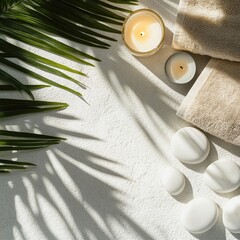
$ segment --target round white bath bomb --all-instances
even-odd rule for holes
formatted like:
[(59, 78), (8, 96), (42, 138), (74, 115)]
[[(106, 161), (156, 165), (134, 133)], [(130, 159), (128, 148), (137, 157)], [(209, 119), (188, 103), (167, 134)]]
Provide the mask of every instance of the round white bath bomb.
[(215, 224), (217, 221), (219, 213), (219, 211), (218, 207), (215, 202), (206, 198), (200, 197), (202, 198), (198, 198), (194, 199), (188, 203), (186, 205), (182, 213), (181, 219), (182, 223), (186, 230), (194, 234), (200, 234), (206, 232), (212, 228)]
[(204, 161), (208, 155), (210, 150), (210, 146), (209, 142), (207, 138), (202, 132), (195, 128), (191, 127), (186, 127), (177, 131), (174, 135), (171, 142), (171, 149), (173, 154), (176, 158), (182, 162), (189, 164), (197, 164)]
[(185, 177), (182, 172), (181, 173), (178, 169), (171, 167), (167, 167), (162, 174), (161, 181), (162, 179), (162, 184), (164, 188), (169, 194), (173, 195), (177, 195), (181, 193), (185, 187)]
[(228, 193), (233, 191), (237, 189), (240, 185), (240, 169), (238, 165), (234, 162), (230, 160), (225, 160), (224, 159), (216, 161), (209, 165), (205, 172), (204, 177), (206, 185), (214, 191), (218, 193)]
[(240, 195), (236, 196), (231, 199), (224, 205), (223, 209), (223, 213), (222, 220), (223, 218), (223, 223), (226, 229), (233, 233), (240, 233)]

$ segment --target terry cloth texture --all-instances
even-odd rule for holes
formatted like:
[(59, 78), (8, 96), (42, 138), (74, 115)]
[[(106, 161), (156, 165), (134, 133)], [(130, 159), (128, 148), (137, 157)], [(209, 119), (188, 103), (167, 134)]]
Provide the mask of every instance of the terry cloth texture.
[(239, 0), (180, 0), (175, 28), (175, 31), (172, 46), (177, 49), (189, 51), (195, 53), (233, 61), (240, 61), (240, 4)]
[(215, 59), (211, 59), (199, 77), (186, 97), (178, 110), (177, 115), (209, 133), (225, 140), (226, 141), (240, 146), (240, 63)]

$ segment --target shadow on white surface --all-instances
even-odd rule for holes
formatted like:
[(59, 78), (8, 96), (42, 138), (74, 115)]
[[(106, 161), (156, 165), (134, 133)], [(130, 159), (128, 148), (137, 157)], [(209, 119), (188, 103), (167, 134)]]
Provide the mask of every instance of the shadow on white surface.
[(230, 199), (236, 196), (240, 195), (240, 188), (238, 188), (238, 189), (232, 192), (223, 194), (219, 193), (219, 195), (225, 198), (229, 198)]
[[(196, 172), (203, 173), (204, 173), (209, 164), (210, 164), (215, 161), (218, 160), (218, 155), (215, 147), (211, 141), (211, 140), (209, 141), (210, 145), (210, 150), (209, 154), (206, 159), (206, 161), (205, 159), (202, 163), (196, 164), (189, 164), (183, 163), (186, 167)], [(209, 139), (209, 136), (208, 137)]]
[(225, 149), (230, 152), (237, 157), (240, 157), (240, 147), (238, 146), (236, 146), (230, 143), (228, 143), (221, 139), (214, 136), (211, 136), (211, 138), (212, 142), (213, 142), (217, 145)]
[(171, 197), (175, 198), (178, 201), (183, 203), (187, 203), (192, 200), (193, 200), (193, 191), (191, 183), (188, 178), (187, 179), (185, 175), (185, 184), (186, 184), (184, 189), (183, 192), (182, 191), (179, 195), (173, 196)]
[(140, 0), (141, 5), (143, 5), (149, 8), (153, 9), (161, 14), (165, 21), (171, 22), (173, 24), (175, 23), (175, 19), (176, 19), (179, 0), (163, 0), (165, 1), (157, 0), (151, 0), (153, 1), (145, 0)]
[(232, 232), (232, 234), (236, 239), (240, 239), (240, 234), (233, 234)]
[[(91, 141), (100, 145), (103, 150), (107, 142), (94, 136), (79, 131), (78, 127), (81, 123), (81, 119), (75, 116), (60, 112), (54, 112), (1, 120), (1, 124), (8, 130), (13, 130), (35, 132), (51, 135), (58, 135), (69, 139), (55, 147), (47, 149), (13, 153), (5, 152), (0, 157), (22, 161), (32, 161), (37, 164), (37, 168), (24, 172), (18, 172), (7, 175), (0, 175), (0, 187), (2, 194), (0, 194), (0, 240), (7, 240), (19, 239), (30, 240), (46, 239), (51, 240), (78, 240), (82, 239), (87, 240), (93, 239), (104, 240), (117, 239), (114, 229), (114, 224), (120, 228), (135, 234), (139, 239), (152, 240), (152, 236), (129, 216), (123, 209), (127, 204), (123, 188), (114, 186), (115, 182), (122, 183), (131, 182), (131, 179), (127, 178), (124, 173), (125, 166), (121, 165), (116, 159), (110, 159), (80, 146), (86, 141)], [(27, 85), (28, 79), (24, 75), (16, 72), (15, 76)], [(60, 122), (66, 122), (70, 125), (75, 122), (74, 130), (70, 130)], [(48, 125), (45, 120), (47, 118), (57, 119), (54, 125)], [(0, 97), (8, 97), (9, 93), (3, 93)], [(16, 93), (16, 98), (22, 98), (21, 94)], [(160, 235), (165, 236), (164, 231)]]
[[(114, 224), (128, 232), (133, 232), (137, 239), (149, 240), (154, 239), (145, 227), (140, 226), (122, 209), (127, 206), (129, 196), (124, 194), (125, 190), (121, 187), (132, 180), (125, 175), (126, 166), (122, 166), (117, 159), (110, 159), (101, 154), (87, 150), (81, 145), (86, 141), (90, 141), (104, 149), (106, 145), (105, 139), (99, 139), (93, 135), (80, 132), (77, 127), (82, 123), (76, 116), (69, 116), (62, 113), (47, 113), (49, 117), (72, 121), (78, 121), (75, 131), (67, 130), (63, 127), (45, 125), (44, 115), (34, 115), (30, 120), (24, 116), (12, 121), (18, 126), (19, 130), (26, 131), (44, 129), (44, 133), (53, 134), (57, 133), (69, 140), (46, 151), (37, 151), (10, 155), (20, 160), (37, 158), (38, 168), (24, 173), (16, 173), (12, 175), (0, 176), (0, 188), (2, 193), (0, 197), (0, 240), (23, 239), (30, 240), (41, 239), (48, 239), (52, 240), (63, 239), (109, 240), (119, 238), (115, 234)], [(99, 66), (104, 77), (114, 91), (119, 101), (130, 115), (145, 137), (143, 140), (157, 152), (160, 160), (167, 163), (173, 161), (170, 155), (165, 150), (170, 141), (171, 135), (180, 128), (189, 124), (176, 117), (175, 113), (183, 97), (188, 91), (192, 84), (181, 86), (172, 85), (165, 77), (162, 65), (170, 54), (171, 31), (167, 29), (166, 46), (157, 54), (148, 59), (138, 59), (137, 65), (134, 63), (136, 59), (132, 57), (133, 62), (126, 61), (122, 47), (117, 43), (106, 53), (99, 50), (93, 50), (104, 60)], [(155, 8), (159, 3), (159, 12), (170, 21), (175, 20), (176, 8), (177, 1), (146, 1), (141, 1), (150, 7)], [(207, 233), (194, 238), (204, 240), (226, 240), (225, 231), (220, 221), (214, 228)], [(184, 204), (193, 198), (193, 192), (191, 184), (188, 179), (183, 195), (174, 198)], [(224, 147), (237, 156), (240, 155), (239, 148), (225, 144), (216, 138), (211, 138), (216, 144)], [(164, 240), (171, 239), (169, 233), (165, 233), (162, 229), (158, 229), (159, 235), (158, 240)], [(208, 161), (216, 161), (216, 153), (213, 148)], [(179, 92), (179, 100), (172, 97), (175, 92)], [(193, 171), (203, 172), (205, 165)], [(152, 73), (156, 78), (153, 82), (149, 76)], [(21, 222), (29, 222), (29, 225), (22, 225)], [(5, 120), (6, 125), (10, 126), (9, 120)], [(121, 184), (115, 185), (115, 181)]]
[[(167, 131), (175, 131), (182, 127), (190, 125), (176, 116), (176, 111), (180, 104), (182, 99), (188, 92), (192, 85), (208, 62), (210, 57), (197, 55), (192, 54), (197, 64), (197, 72), (193, 81), (185, 85), (177, 85), (173, 84), (168, 81), (164, 71), (164, 64), (166, 60), (174, 51), (171, 47), (172, 32), (167, 27), (165, 45), (158, 53), (148, 58), (136, 58), (132, 56), (132, 61), (125, 61), (126, 55), (119, 45), (114, 44), (108, 53), (107, 57), (99, 66), (102, 70), (102, 74), (107, 81), (109, 86), (113, 89), (120, 102), (129, 113), (137, 124), (147, 140), (158, 153), (159, 157), (162, 161), (171, 162), (171, 157), (165, 152), (166, 145), (170, 143), (171, 136)], [(193, 236), (199, 239), (206, 240), (226, 240), (225, 230), (220, 219), (215, 227), (207, 233), (200, 236)], [(196, 172), (203, 173), (208, 165), (219, 158), (216, 149), (211, 142), (211, 151), (206, 162), (195, 166), (186, 166)], [(210, 141), (227, 150), (231, 153), (239, 157), (240, 154), (239, 147), (225, 143), (221, 140), (214, 137), (210, 136)], [(188, 194), (187, 198), (185, 194), (175, 198), (178, 201), (185, 203), (192, 199), (192, 188), (190, 183), (186, 189)], [(162, 15), (166, 14), (165, 10), (161, 12), (161, 0), (159, 3), (159, 8), (155, 8), (159, 1), (142, 1), (147, 6), (159, 10), (158, 12)], [(180, 95), (179, 99), (173, 98), (173, 92)], [(142, 119), (148, 116), (148, 124)], [(166, 17), (170, 20), (174, 18), (167, 14)], [(169, 1), (165, 1), (164, 5), (167, 9), (167, 2), (172, 3)], [(153, 82), (151, 73), (156, 77)], [(158, 140), (157, 136), (161, 136), (162, 140)]]
[[(70, 140), (48, 150), (47, 151), (41, 150), (19, 153), (5, 154), (19, 160), (36, 158), (38, 167), (29, 171), (15, 173), (8, 175), (1, 175), (0, 188), (4, 194), (0, 194), (0, 207), (1, 211), (0, 222), (0, 240), (25, 239), (25, 240), (40, 239), (47, 239), (51, 240), (64, 239), (70, 240), (75, 239), (98, 239), (100, 240), (117, 239), (112, 228), (112, 222), (118, 223), (119, 227), (126, 228), (136, 233), (139, 239), (153, 240), (151, 236), (128, 216), (122, 209), (125, 204), (123, 198), (128, 198), (122, 193), (122, 189), (114, 187), (112, 183), (116, 179), (120, 182), (131, 181), (122, 173), (124, 168), (116, 161), (75, 146)], [(104, 146), (104, 142), (94, 136), (66, 130), (51, 126), (46, 126), (43, 120), (44, 115), (32, 115), (31, 120), (26, 117), (21, 117), (13, 121), (19, 122), (18, 129), (23, 131), (30, 130), (42, 129), (49, 134), (56, 133), (61, 136), (71, 139), (76, 138), (81, 142), (87, 141), (98, 142)], [(48, 116), (60, 118), (65, 115), (61, 113), (49, 113)], [(67, 116), (68, 121), (74, 121), (75, 117), (69, 119)], [(23, 222), (31, 224), (22, 225)], [(107, 179), (112, 180), (107, 183)], [(121, 198), (117, 197), (121, 194)]]

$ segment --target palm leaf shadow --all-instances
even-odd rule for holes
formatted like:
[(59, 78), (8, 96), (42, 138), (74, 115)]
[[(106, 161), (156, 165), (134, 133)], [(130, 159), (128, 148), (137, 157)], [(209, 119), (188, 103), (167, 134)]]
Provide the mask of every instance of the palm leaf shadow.
[[(75, 132), (57, 127), (47, 126), (42, 116), (37, 116), (33, 116), (31, 121), (26, 117), (20, 117), (16, 123), (20, 131), (30, 130), (43, 129), (47, 132), (57, 132), (62, 136), (66, 137), (70, 140), (54, 148), (49, 149), (47, 152), (40, 151), (23, 153), (12, 153), (12, 157), (20, 160), (33, 156), (37, 159), (42, 159), (37, 161), (38, 168), (27, 172), (23, 175), (20, 173), (15, 173), (10, 176), (1, 176), (0, 190), (1, 188), (5, 194), (0, 196), (0, 206), (4, 217), (3, 224), (8, 224), (8, 227), (1, 227), (0, 236), (1, 239), (13, 239), (15, 233), (27, 240), (33, 237), (28, 229), (30, 224), (40, 236), (45, 239), (58, 239), (57, 234), (62, 234), (69, 239), (92, 239), (93, 236), (100, 240), (116, 239), (117, 237), (112, 225), (112, 220), (121, 227), (127, 226), (141, 238), (148, 240), (153, 239), (149, 233), (132, 220), (130, 216), (123, 210), (126, 204), (125, 199), (129, 196), (125, 196), (124, 189), (114, 186), (113, 182), (117, 180), (122, 186), (132, 181), (123, 173), (126, 166), (122, 166), (118, 161), (109, 158), (96, 153), (91, 152), (74, 144), (76, 137), (80, 143), (88, 141), (104, 146), (106, 143), (96, 137), (76, 131)], [(49, 113), (50, 117), (58, 118), (65, 113)], [(72, 118), (68, 117), (65, 121), (75, 121), (75, 117)], [(53, 228), (54, 221), (59, 223)], [(112, 181), (106, 182), (107, 178)]]
[[(1, 176), (0, 189), (4, 190), (4, 195), (0, 195), (0, 201), (2, 212), (1, 216), (5, 216), (1, 223), (0, 239), (12, 239), (16, 236), (26, 239), (33, 239), (29, 227), (40, 234), (38, 235), (46, 239), (58, 239), (58, 235), (64, 230), (69, 239), (92, 239), (93, 236), (98, 239), (115, 239), (114, 232), (110, 223), (110, 218), (116, 221), (119, 225), (123, 227), (127, 225), (142, 239), (152, 239), (152, 237), (136, 223), (122, 210), (125, 205), (124, 201), (115, 195), (122, 194), (120, 189), (118, 189), (95, 176), (101, 174), (124, 181), (130, 181), (118, 169), (114, 170), (105, 166), (104, 162), (119, 166), (115, 161), (103, 157), (75, 146), (70, 143), (64, 143), (58, 147), (50, 149), (47, 152), (37, 151), (25, 153), (11, 153), (12, 158), (19, 160), (31, 157), (42, 160), (37, 162), (39, 167), (25, 173), (23, 177), (21, 173), (17, 173), (7, 176)], [(9, 124), (8, 119), (1, 122), (9, 129), (17, 127), (19, 131), (39, 131), (39, 128), (51, 133), (53, 131), (70, 138), (80, 138), (95, 141), (100, 141), (94, 137), (82, 133), (63, 130), (57, 127), (46, 126), (43, 115), (39, 114), (30, 120), (25, 116), (21, 117)], [(47, 115), (49, 116), (62, 118), (69, 121), (72, 118), (61, 113)], [(56, 228), (59, 232), (54, 231), (50, 226), (56, 219), (60, 227)], [(91, 174), (85, 171), (80, 166), (94, 170)], [(23, 225), (23, 219), (30, 224)], [(108, 2), (125, 2), (112, 0)], [(20, 60), (23, 60), (21, 55), (18, 55)], [(24, 78), (25, 84), (29, 81)], [(97, 158), (97, 162), (91, 160)], [(17, 66), (9, 64), (15, 68)], [(9, 45), (5, 45), (6, 49)]]

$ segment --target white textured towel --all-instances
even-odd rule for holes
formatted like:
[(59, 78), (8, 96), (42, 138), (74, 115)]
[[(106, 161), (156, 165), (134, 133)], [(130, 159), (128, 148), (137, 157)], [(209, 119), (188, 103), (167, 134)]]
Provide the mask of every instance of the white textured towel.
[(226, 141), (240, 146), (240, 63), (236, 62), (232, 62), (224, 60), (212, 59), (205, 68), (198, 78), (178, 110), (177, 115), (207, 132), (223, 139)]
[(240, 0), (180, 0), (173, 41), (172, 46), (177, 49), (184, 50), (203, 55), (208, 55), (213, 57), (235, 61), (240, 61)]

